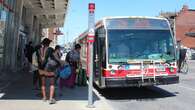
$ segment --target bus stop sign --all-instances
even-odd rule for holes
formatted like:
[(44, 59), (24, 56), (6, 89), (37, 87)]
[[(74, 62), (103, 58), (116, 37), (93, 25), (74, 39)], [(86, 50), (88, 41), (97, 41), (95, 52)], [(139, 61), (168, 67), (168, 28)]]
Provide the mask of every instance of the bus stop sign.
[(88, 36), (88, 43), (90, 43), (94, 42), (95, 34), (95, 32), (93, 28), (92, 27), (89, 31)]
[(89, 8), (88, 8), (90, 12), (90, 13), (94, 13), (95, 7), (95, 3), (89, 3)]

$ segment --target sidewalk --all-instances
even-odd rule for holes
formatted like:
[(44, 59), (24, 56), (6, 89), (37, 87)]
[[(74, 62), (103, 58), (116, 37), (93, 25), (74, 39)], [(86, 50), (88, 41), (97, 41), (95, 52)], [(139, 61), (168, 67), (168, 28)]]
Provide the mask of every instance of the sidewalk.
[(39, 91), (32, 90), (32, 74), (28, 73), (26, 74), (25, 74), (18, 80), (10, 84), (7, 88), (0, 92), (0, 106), (1, 110), (112, 110), (111, 108), (101, 96), (94, 93), (94, 102), (95, 108), (88, 108), (86, 107), (88, 103), (88, 87), (77, 87), (73, 89), (64, 88), (62, 97), (58, 97), (58, 96), (57, 92), (56, 95), (57, 103), (50, 106), (48, 102), (42, 102), (44, 101), (40, 100), (41, 98), (42, 97), (35, 95), (41, 92)]
[[(14, 82), (18, 80), (24, 73), (25, 72), (20, 72), (18, 75), (18, 72), (11, 72), (0, 70), (0, 92), (6, 88), (12, 83), (10, 82)], [(14, 76), (13, 78), (11, 77)]]

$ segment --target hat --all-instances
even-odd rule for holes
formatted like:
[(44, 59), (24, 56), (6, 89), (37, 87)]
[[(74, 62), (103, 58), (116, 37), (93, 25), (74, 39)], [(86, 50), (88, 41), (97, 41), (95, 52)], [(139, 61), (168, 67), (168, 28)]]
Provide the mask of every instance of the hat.
[(75, 47), (75, 49), (80, 49), (81, 47), (81, 45), (80, 44), (76, 44)]
[(60, 45), (56, 45), (55, 48), (55, 50), (60, 49), (61, 49), (61, 46)]
[(42, 42), (40, 42), (44, 45), (48, 45), (53, 41), (47, 38), (44, 38)]

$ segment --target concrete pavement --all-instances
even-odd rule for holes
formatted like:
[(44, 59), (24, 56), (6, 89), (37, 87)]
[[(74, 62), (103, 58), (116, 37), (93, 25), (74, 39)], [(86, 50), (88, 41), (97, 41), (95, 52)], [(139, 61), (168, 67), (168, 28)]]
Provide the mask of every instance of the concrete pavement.
[(88, 87), (77, 87), (73, 89), (65, 88), (63, 90), (63, 96), (59, 97), (57, 91), (58, 90), (56, 87), (56, 95), (57, 103), (52, 105), (50, 105), (47, 100), (47, 102), (43, 102), (41, 99), (40, 95), (40, 91), (34, 90), (32, 88), (32, 74), (28, 73), (24, 73), (19, 79), (19, 80), (14, 81), (6, 88), (0, 92), (0, 109), (3, 110), (66, 110), (112, 110), (112, 109), (100, 95), (96, 92), (94, 94), (94, 102), (95, 108), (88, 108), (86, 107), (88, 103)]

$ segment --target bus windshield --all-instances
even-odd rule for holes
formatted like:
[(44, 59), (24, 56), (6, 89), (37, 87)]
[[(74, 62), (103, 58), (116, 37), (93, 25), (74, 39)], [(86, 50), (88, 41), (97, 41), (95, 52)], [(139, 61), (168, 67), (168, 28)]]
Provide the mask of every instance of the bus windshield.
[(173, 39), (171, 35), (170, 30), (143, 30), (139, 29), (135, 30), (129, 29), (109, 29), (108, 32), (108, 49), (109, 63), (121, 63), (119, 62), (127, 63), (128, 60), (133, 60), (137, 59), (144, 60), (158, 60), (160, 59), (168, 61), (169, 60), (173, 60), (175, 56), (174, 46), (173, 41)]

